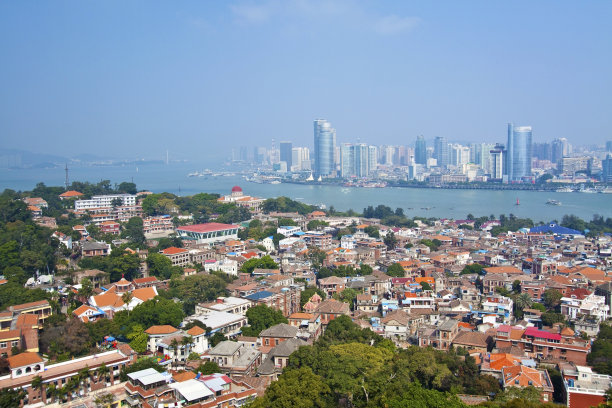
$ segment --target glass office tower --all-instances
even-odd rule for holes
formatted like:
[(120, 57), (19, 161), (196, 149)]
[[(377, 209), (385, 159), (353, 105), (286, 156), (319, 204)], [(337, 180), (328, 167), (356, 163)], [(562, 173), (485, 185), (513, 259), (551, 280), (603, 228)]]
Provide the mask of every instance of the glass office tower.
[(415, 145), (415, 163), (425, 165), (427, 162), (427, 149), (426, 142), (423, 136), (418, 136)]
[(515, 127), (512, 123), (508, 123), (508, 142), (506, 147), (507, 151), (506, 158), (506, 164), (508, 180), (510, 182), (526, 181), (531, 178), (532, 144), (532, 128), (528, 126)]
[(282, 161), (286, 162), (287, 166), (287, 171), (291, 171), (291, 168), (293, 164), (292, 149), (292, 142), (285, 141), (281, 141), (280, 144), (280, 161)]
[(314, 121), (314, 156), (315, 164), (314, 171), (316, 175), (324, 177), (331, 176), (335, 169), (336, 132), (328, 121), (323, 119), (318, 119)]

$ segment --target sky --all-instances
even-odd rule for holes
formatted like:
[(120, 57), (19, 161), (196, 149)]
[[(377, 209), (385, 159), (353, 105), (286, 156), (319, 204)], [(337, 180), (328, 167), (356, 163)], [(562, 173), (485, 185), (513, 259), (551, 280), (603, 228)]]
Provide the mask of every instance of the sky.
[(612, 1), (360, 1), (356, 0), (170, 1), (0, 1), (0, 147), (66, 155), (85, 153), (123, 157), (161, 158), (168, 149), (173, 158), (209, 158), (225, 156), (240, 145), (270, 146), (272, 139), (293, 141), (295, 145), (312, 146), (314, 118), (326, 118), (336, 128), (338, 141), (380, 144), (412, 144), (419, 134), (428, 139), (443, 135), (452, 141), (504, 142), (508, 123), (533, 126), (534, 143), (565, 137), (575, 144), (602, 144), (612, 138)]

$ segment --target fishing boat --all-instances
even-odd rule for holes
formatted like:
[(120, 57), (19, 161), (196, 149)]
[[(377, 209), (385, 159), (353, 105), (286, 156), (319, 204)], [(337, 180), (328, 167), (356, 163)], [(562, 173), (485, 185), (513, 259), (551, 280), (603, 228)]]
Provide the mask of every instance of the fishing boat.
[(546, 203), (546, 204), (550, 205), (554, 205), (559, 206), (562, 204), (560, 201), (552, 199), (548, 199)]

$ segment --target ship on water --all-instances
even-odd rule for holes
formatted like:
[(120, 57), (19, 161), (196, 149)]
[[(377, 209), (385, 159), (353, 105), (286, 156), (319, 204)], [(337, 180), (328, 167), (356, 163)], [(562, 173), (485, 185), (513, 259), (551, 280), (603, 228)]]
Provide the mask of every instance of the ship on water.
[(551, 205), (559, 206), (563, 204), (559, 201), (554, 199), (548, 199), (546, 203), (546, 204)]

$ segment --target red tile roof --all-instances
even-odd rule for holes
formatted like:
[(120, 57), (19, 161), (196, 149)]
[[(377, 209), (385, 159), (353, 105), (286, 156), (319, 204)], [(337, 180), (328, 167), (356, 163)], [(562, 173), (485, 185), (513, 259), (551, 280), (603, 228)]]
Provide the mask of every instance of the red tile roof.
[(184, 253), (188, 252), (188, 250), (183, 248), (171, 247), (170, 247), (163, 250), (162, 251), (163, 254), (166, 255), (173, 255), (177, 254)]
[(25, 352), (9, 357), (8, 358), (9, 366), (12, 368), (20, 367), (29, 365), (43, 362), (42, 358), (36, 353), (30, 352)]

